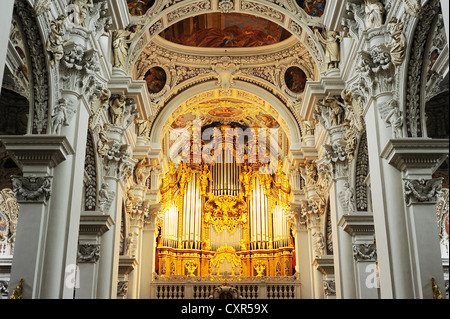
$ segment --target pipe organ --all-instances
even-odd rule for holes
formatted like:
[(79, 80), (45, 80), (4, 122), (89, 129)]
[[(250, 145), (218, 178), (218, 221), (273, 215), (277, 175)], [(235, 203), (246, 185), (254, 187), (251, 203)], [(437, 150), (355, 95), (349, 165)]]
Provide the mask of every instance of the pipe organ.
[(215, 154), (210, 162), (203, 159), (201, 163), (181, 162), (177, 165), (173, 162), (169, 162), (169, 167), (162, 180), (160, 190), (160, 200), (162, 204), (162, 211), (159, 219), (158, 256), (156, 272), (161, 276), (169, 275), (176, 276), (182, 275), (211, 276), (223, 275), (242, 276), (289, 276), (293, 274), (294, 260), (293, 252), (294, 248), (290, 230), (291, 226), (288, 216), (291, 189), (288, 177), (283, 170), (280, 159), (263, 164), (258, 161), (249, 162), (247, 154), (249, 147), (245, 148), (244, 154), (238, 155), (235, 139), (225, 136), (219, 155)]

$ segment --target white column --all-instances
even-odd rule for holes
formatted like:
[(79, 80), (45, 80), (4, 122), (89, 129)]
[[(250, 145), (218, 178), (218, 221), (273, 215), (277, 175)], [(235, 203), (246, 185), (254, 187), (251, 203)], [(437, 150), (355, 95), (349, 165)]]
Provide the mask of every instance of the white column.
[(97, 299), (115, 299), (117, 296), (118, 273), (119, 263), (120, 231), (123, 193), (122, 192), (122, 188), (116, 177), (109, 176), (105, 176), (105, 180), (109, 185), (109, 190), (114, 190), (116, 195), (108, 213), (114, 221), (114, 224), (108, 232), (103, 235), (100, 253), (99, 267), (98, 290)]
[(442, 185), (442, 179), (432, 177), (434, 171), (448, 155), (448, 139), (409, 138), (407, 139), (391, 140), (381, 155), (395, 168), (402, 171), (404, 200), (406, 205), (406, 223), (408, 231), (408, 244), (411, 256), (412, 272), (412, 282), (414, 289), (415, 298), (424, 299), (429, 299), (433, 298), (431, 279), (434, 278), (438, 286), (443, 291), (445, 286), (444, 279), (436, 210), (436, 204)]
[(77, 256), (78, 270), (78, 276), (79, 282), (75, 292), (75, 299), (95, 299), (97, 295), (98, 262), (100, 255), (101, 236), (110, 229), (113, 222), (110, 216), (104, 215), (99, 212), (84, 212), (81, 216), (79, 237), (78, 258)]
[[(4, 68), (5, 68), (7, 51), (10, 32), (11, 26), (12, 16), (14, 4), (14, 0), (2, 0), (0, 15), (0, 84), (3, 82)], [(2, 89), (1, 84), (0, 86), (0, 94)]]
[(368, 143), (372, 198), (375, 231), (377, 242), (377, 256), (379, 264), (381, 299), (405, 299), (414, 298), (414, 290), (412, 284), (411, 262), (409, 252), (404, 246), (408, 241), (405, 213), (405, 207), (403, 199), (403, 189), (401, 173), (385, 161), (380, 156), (392, 133), (381, 120), (377, 106), (392, 99), (390, 96), (380, 97), (378, 101), (374, 101), (368, 105), (365, 119)]
[[(352, 239), (350, 235), (345, 232), (342, 228), (338, 226), (339, 221), (346, 212), (339, 199), (339, 194), (344, 190), (344, 186), (348, 181), (348, 162), (345, 158), (344, 160), (338, 160), (333, 163), (334, 173), (333, 179), (330, 190), (330, 205), (333, 241), (334, 243), (333, 248), (335, 260), (336, 295), (337, 299), (352, 299), (356, 298), (356, 293), (354, 269), (352, 246)], [(345, 128), (340, 125), (329, 129), (331, 141), (331, 145), (343, 141)]]
[[(311, 270), (312, 279), (313, 285), (313, 291), (314, 299), (324, 299), (323, 278), (323, 274), (318, 270), (310, 266)], [(313, 261), (316, 258), (318, 258), (318, 254), (316, 240), (315, 234), (320, 232), (320, 224), (308, 225), (308, 231), (310, 246), (309, 245), (310, 256), (309, 260)], [(312, 266), (312, 262), (308, 264)]]
[(296, 230), (295, 239), (296, 263), (296, 267), (295, 267), (297, 275), (299, 275), (301, 285), (300, 287), (302, 299), (313, 299), (313, 284), (311, 271), (312, 271), (311, 265), (312, 261), (310, 258), (309, 248), (310, 246), (308, 230), (306, 229), (306, 225), (300, 222), (300, 213), (297, 214), (295, 224)]
[(378, 299), (378, 283), (376, 271), (377, 252), (374, 240), (374, 234), (373, 215), (370, 213), (355, 213), (343, 216), (338, 224), (348, 233), (352, 236), (353, 246), (353, 255), (355, 260), (356, 292), (358, 299)]
[(156, 219), (160, 208), (160, 204), (150, 205), (149, 211), (149, 215), (146, 219), (144, 225), (142, 236), (143, 236), (142, 243), (142, 248), (141, 259), (140, 264), (142, 269), (141, 274), (140, 286), (138, 298), (141, 299), (151, 299), (151, 284), (156, 263), (156, 235), (157, 228)]
[(71, 269), (77, 264), (76, 259), (78, 248), (79, 229), (82, 201), (82, 195), (87, 135), (87, 126), (89, 117), (87, 104), (72, 92), (66, 92), (62, 95), (74, 105), (81, 105), (76, 108), (76, 113), (69, 126), (62, 127), (62, 133), (73, 146), (75, 154), (55, 169), (54, 174), (54, 199), (50, 208), (48, 235), (46, 247), (51, 257), (45, 261), (45, 267), (42, 280), (46, 283), (43, 288), (41, 297), (49, 299), (73, 298), (73, 288), (60, 279), (71, 275)]
[[(52, 179), (54, 168), (74, 153), (66, 138), (44, 135), (32, 135), (30, 136), (4, 136), (0, 138), (8, 151), (12, 153), (22, 165), (23, 176), (13, 178), (13, 186), (20, 208), (11, 274), (10, 287), (16, 287), (22, 277), (24, 280), (23, 299), (35, 299), (42, 298), (42, 290), (48, 283), (42, 280), (45, 270), (45, 262), (55, 257), (47, 248), (46, 244), (51, 236), (49, 232), (49, 219), (52, 203), (58, 199), (53, 197), (55, 186)], [(58, 281), (59, 285), (64, 278), (60, 277)]]

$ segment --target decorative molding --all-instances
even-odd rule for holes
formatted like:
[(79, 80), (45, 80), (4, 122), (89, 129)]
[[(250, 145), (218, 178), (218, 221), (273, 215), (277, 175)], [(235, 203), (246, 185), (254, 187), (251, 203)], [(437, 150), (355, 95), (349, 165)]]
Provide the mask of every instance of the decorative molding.
[(13, 154), (15, 159), (22, 165), (40, 165), (52, 168), (57, 166), (66, 159), (68, 155), (73, 155), (75, 152), (65, 136), (38, 135), (10, 136), (0, 136), (0, 139), (5, 146), (7, 151)]
[(334, 296), (336, 295), (336, 285), (335, 280), (324, 280), (323, 282), (324, 292), (327, 297)]
[(78, 247), (77, 260), (78, 263), (96, 263), (99, 261), (100, 255), (100, 244), (86, 243), (80, 243)]
[(337, 224), (344, 229), (347, 233), (354, 237), (361, 235), (373, 235), (375, 232), (373, 217), (373, 214), (369, 213), (357, 213), (359, 214), (343, 215)]
[(448, 139), (411, 138), (399, 139), (390, 140), (382, 152), (381, 157), (387, 160), (389, 164), (401, 171), (407, 171), (413, 169), (429, 169), (430, 171), (440, 166), (443, 161), (447, 158), (449, 151)]
[(80, 226), (79, 235), (89, 235), (102, 236), (106, 232), (114, 225), (114, 221), (110, 215), (106, 215), (93, 213), (82, 213), (80, 219)]
[(18, 16), (23, 27), (30, 58), (33, 60), (30, 66), (33, 88), (33, 99), (34, 103), (33, 107), (33, 111), (30, 115), (32, 118), (32, 134), (46, 134), (47, 132), (49, 121), (49, 77), (47, 73), (46, 54), (36, 18), (28, 2), (24, 0), (19, 0), (14, 2), (14, 11)]
[(423, 83), (424, 70), (423, 66), (426, 52), (426, 44), (429, 39), (431, 27), (440, 7), (440, 0), (432, 0), (427, 3), (423, 9), (423, 13), (419, 21), (414, 35), (412, 36), (413, 40), (412, 47), (410, 51), (410, 58), (408, 68), (408, 79), (406, 87), (407, 92), (406, 107), (406, 123), (408, 135), (412, 137), (419, 137), (423, 136), (422, 119), (420, 112), (421, 112), (421, 96), (426, 93), (421, 91), (423, 88), (422, 81)]
[(47, 203), (51, 195), (52, 189), (52, 176), (38, 177), (33, 175), (31, 176), (12, 176), (12, 180), (13, 190), (17, 199), (19, 203), (26, 202), (42, 202)]
[(318, 270), (324, 275), (333, 275), (334, 273), (334, 257), (331, 255), (323, 255), (319, 258), (315, 258), (313, 262), (313, 266), (315, 266), (317, 270)]
[(376, 261), (377, 259), (376, 243), (364, 243), (362, 244), (353, 244), (353, 254), (355, 261), (359, 262), (362, 261)]
[(435, 204), (437, 201), (441, 191), (442, 187), (442, 178), (434, 178), (432, 179), (404, 179), (404, 186), (405, 200), (408, 206), (415, 203), (428, 203)]

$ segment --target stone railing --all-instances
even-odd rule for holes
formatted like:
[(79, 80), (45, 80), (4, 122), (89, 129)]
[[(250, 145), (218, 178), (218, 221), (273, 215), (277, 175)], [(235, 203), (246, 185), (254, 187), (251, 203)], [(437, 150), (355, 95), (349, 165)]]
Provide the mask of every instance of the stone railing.
[(296, 276), (284, 277), (272, 277), (264, 276), (260, 277), (220, 276), (197, 277), (181, 276), (166, 276), (156, 278), (151, 285), (151, 295), (153, 299), (212, 299), (214, 289), (221, 287), (231, 287), (236, 289), (241, 299), (300, 299), (300, 283)]

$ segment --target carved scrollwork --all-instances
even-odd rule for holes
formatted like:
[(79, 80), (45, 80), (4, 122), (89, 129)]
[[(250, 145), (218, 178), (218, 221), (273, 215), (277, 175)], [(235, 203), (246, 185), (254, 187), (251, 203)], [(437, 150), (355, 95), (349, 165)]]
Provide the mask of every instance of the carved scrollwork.
[(404, 179), (404, 190), (406, 203), (409, 205), (415, 203), (432, 202), (436, 202), (442, 188), (442, 178), (436, 178), (432, 179)]
[(78, 246), (77, 261), (77, 262), (82, 263), (97, 263), (100, 257), (100, 245), (98, 244), (86, 243), (88, 244), (81, 244)]
[(376, 261), (377, 257), (376, 244), (374, 243), (365, 243), (361, 244), (354, 244), (353, 247), (353, 255), (355, 260), (358, 261)]
[(47, 202), (50, 198), (52, 186), (52, 177), (48, 176), (44, 177), (38, 177), (33, 175), (28, 177), (20, 176), (13, 176), (12, 178), (13, 190), (19, 202), (23, 201), (26, 202), (38, 202), (42, 201)]

